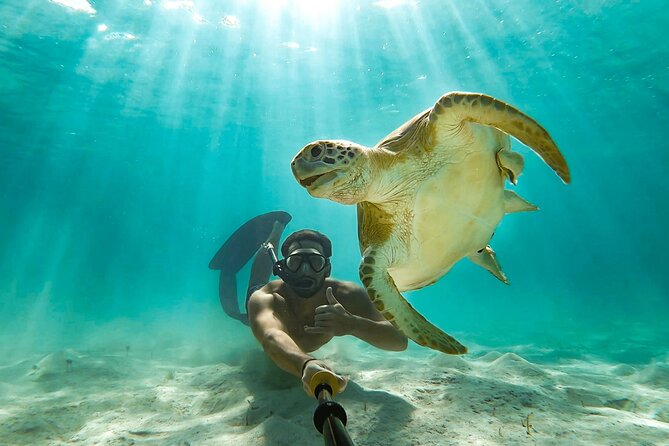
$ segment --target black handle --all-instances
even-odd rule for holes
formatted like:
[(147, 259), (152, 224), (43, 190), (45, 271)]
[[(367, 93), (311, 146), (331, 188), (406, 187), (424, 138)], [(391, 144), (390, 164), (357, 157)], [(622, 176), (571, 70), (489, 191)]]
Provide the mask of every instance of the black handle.
[(315, 411), (313, 420), (316, 428), (323, 436), (325, 446), (355, 446), (346, 429), (347, 417), (344, 407), (331, 399), (332, 389), (328, 384), (320, 384), (315, 388), (315, 393), (319, 401), (319, 404)]

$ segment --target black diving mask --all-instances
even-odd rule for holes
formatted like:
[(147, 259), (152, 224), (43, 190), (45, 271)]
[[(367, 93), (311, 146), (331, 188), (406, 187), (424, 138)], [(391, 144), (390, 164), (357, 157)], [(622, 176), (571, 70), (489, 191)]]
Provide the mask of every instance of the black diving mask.
[(267, 246), (267, 251), (271, 258), (273, 263), (273, 274), (279, 277), (292, 289), (301, 297), (309, 297), (313, 295), (323, 286), (325, 279), (325, 275), (319, 274), (315, 277), (300, 272), (302, 265), (306, 262), (314, 273), (322, 273), (329, 264), (329, 259), (321, 254), (316, 252), (302, 252), (294, 253), (281, 260), (278, 259), (272, 246)]
[(327, 266), (328, 260), (326, 257), (318, 253), (296, 253), (291, 255), (280, 261), (289, 271), (294, 272), (298, 271), (305, 261), (313, 271), (317, 273), (322, 271)]

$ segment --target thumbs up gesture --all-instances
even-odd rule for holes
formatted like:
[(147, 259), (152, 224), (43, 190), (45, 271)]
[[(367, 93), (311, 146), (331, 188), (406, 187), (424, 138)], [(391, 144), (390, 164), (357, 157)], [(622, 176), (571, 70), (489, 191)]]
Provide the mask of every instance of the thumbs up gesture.
[(329, 304), (320, 306), (315, 309), (314, 320), (314, 326), (305, 326), (305, 333), (322, 334), (328, 334), (332, 336), (340, 336), (350, 334), (356, 318), (342, 306), (337, 300), (333, 292), (332, 287), (328, 287), (326, 291), (326, 298)]

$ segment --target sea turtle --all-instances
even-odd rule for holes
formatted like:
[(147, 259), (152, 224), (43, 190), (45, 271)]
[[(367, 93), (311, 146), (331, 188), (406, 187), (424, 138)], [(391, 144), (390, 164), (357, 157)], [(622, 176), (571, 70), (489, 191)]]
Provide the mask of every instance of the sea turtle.
[(510, 134), (534, 150), (567, 184), (571, 181), (566, 161), (547, 131), (533, 119), (512, 106), (490, 96), (477, 93), (451, 92), (442, 96), (434, 106), (418, 114), (371, 148), (347, 141), (321, 140), (310, 143), (300, 150), (291, 163), (293, 173), (299, 183), (314, 197), (325, 198), (344, 204), (357, 204), (358, 234), (362, 258), (359, 270), (361, 280), (375, 306), (392, 324), (417, 343), (450, 354), (464, 354), (468, 350), (452, 337), (430, 323), (403, 298), (399, 291), (420, 289), (433, 283), (447, 273), (456, 262), (466, 257), (506, 282), (489, 242), (496, 227), (506, 213), (537, 210), (537, 208), (512, 191), (503, 189), (506, 178), (515, 185), (524, 165), (523, 156), (510, 150)]

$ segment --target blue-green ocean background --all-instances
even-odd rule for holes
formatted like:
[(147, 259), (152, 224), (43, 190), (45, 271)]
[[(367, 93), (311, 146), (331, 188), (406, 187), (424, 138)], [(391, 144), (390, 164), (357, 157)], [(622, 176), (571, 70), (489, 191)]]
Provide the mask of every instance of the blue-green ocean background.
[(206, 268), (213, 254), (238, 225), (260, 213), (283, 208), (295, 217), (287, 230), (311, 227), (327, 233), (334, 242), (333, 264), (336, 277), (357, 281), (358, 250), (354, 207), (312, 198), (293, 179), (288, 162), (301, 147), (314, 139), (349, 139), (369, 146), (452, 90), (485, 92), (516, 106), (546, 126), (569, 162), (574, 183), (567, 186), (527, 148), (514, 140), (514, 148), (525, 156), (526, 167), (516, 191), (541, 207), (540, 212), (506, 216), (491, 243), (512, 285), (507, 286), (465, 260), (433, 286), (407, 294), (414, 306), (429, 319), (470, 346), (530, 344), (565, 355), (585, 351), (625, 361), (647, 361), (667, 347), (669, 304), (668, 182), (669, 152), (669, 19), (664, 2), (584, 0), (537, 2), (528, 0), (422, 1), (146, 1), (6, 0), (0, 6), (0, 354), (5, 359), (67, 347), (121, 349), (126, 345), (188, 345), (206, 348), (214, 360), (233, 342), (256, 349), (247, 328), (225, 316), (218, 303), (218, 273)]

